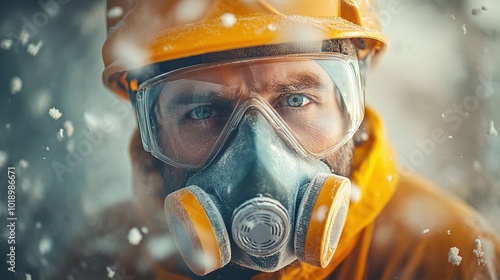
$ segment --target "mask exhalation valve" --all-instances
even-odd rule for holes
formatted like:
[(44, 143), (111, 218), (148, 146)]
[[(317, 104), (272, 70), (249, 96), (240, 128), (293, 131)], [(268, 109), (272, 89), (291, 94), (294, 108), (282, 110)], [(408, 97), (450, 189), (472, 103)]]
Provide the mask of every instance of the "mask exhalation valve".
[(240, 248), (249, 254), (257, 256), (263, 256), (270, 255), (278, 251), (288, 241), (291, 228), (288, 213), (281, 203), (273, 199), (265, 197), (257, 197), (247, 201), (238, 208), (233, 216), (232, 229), (232, 235), (235, 242)]

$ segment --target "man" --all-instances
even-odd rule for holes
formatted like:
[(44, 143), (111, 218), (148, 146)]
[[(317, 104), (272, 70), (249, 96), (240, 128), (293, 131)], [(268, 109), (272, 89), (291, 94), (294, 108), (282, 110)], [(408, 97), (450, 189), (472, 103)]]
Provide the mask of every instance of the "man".
[(398, 176), (396, 159), (385, 138), (381, 122), (375, 113), (364, 105), (364, 86), (366, 69), (382, 52), (386, 43), (378, 22), (375, 3), (368, 1), (312, 1), (306, 0), (272, 1), (257, 0), (171, 1), (108, 1), (108, 37), (103, 47), (104, 83), (121, 96), (129, 99), (136, 110), (139, 129), (133, 137), (130, 149), (133, 164), (134, 200), (111, 209), (101, 217), (70, 259), (77, 266), (68, 268), (66, 273), (78, 278), (131, 275), (140, 279), (187, 279), (201, 277), (220, 279), (437, 279), (495, 279), (500, 277), (500, 239), (471, 208), (418, 177)]

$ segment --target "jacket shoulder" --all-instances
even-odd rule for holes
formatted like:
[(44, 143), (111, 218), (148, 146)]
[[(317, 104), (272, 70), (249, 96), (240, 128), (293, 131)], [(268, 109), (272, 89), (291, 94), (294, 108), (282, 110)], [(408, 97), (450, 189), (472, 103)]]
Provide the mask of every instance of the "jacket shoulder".
[(148, 228), (138, 218), (134, 210), (133, 203), (129, 202), (125, 202), (114, 205), (92, 217), (89, 217), (79, 234), (75, 237), (66, 251), (64, 259), (57, 267), (53, 279), (110, 279), (114, 276), (128, 279), (127, 276), (132, 276), (136, 277), (138, 275), (137, 262), (135, 259), (140, 257), (144, 249)]
[(441, 189), (429, 182), (419, 177), (401, 177), (399, 184), (394, 196), (375, 222), (369, 257), (369, 272), (374, 276), (385, 279), (396, 277), (402, 279), (500, 279), (500, 239), (481, 215), (456, 196)]

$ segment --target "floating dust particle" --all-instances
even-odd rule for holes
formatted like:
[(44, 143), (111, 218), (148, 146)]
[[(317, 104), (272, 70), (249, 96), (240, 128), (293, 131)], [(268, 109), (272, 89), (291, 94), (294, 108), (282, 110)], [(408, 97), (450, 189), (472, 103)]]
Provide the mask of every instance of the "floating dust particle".
[(461, 27), (462, 33), (465, 35), (467, 32), (466, 26), (464, 23)]
[(23, 29), (19, 35), (19, 39), (23, 47), (24, 46), (28, 43), (28, 42), (31, 36), (29, 32), (27, 30)]
[(113, 279), (114, 275), (115, 277), (115, 272), (111, 267), (107, 266), (106, 267), (107, 273), (107, 277), (111, 279)]
[(17, 76), (13, 76), (10, 82), (10, 87), (11, 93), (15, 95), (16, 94), (21, 91), (23, 83), (20, 77)]
[(267, 27), (268, 30), (273, 32), (277, 30), (277, 26), (273, 24), (268, 24)]
[(20, 167), (24, 169), (28, 168), (29, 166), (29, 162), (24, 159), (21, 159), (19, 162)]
[(237, 20), (234, 14), (229, 13), (225, 13), (220, 17), (222, 25), (227, 28), (233, 27), (235, 23), (236, 25)]
[(10, 39), (2, 39), (0, 42), (0, 48), (5, 50), (9, 50), (12, 46), (12, 40)]
[(41, 42), (40, 40), (37, 44), (33, 44), (33, 43), (28, 44), (27, 49), (27, 53), (31, 55), (32, 56), (36, 56), (38, 53), (43, 44), (42, 40)]
[(474, 255), (478, 258), (478, 265), (485, 265), (486, 261), (483, 257), (484, 256), (484, 252), (482, 249), (482, 243), (480, 239), (478, 238), (474, 240), (475, 249), (473, 249), (473, 251)]
[(498, 134), (494, 124), (494, 121), (492, 120), (490, 120), (489, 125), (487, 132), (487, 135), (490, 137), (497, 137)]
[(142, 238), (142, 235), (140, 231), (135, 227), (131, 229), (130, 229), (127, 238), (128, 236), (128, 240), (131, 245), (137, 245), (141, 242)]
[(456, 247), (452, 247), (449, 249), (448, 256), (448, 262), (449, 262), (454, 265), (459, 266), (462, 259), (461, 255), (460, 257), (459, 254), (459, 249)]
[(53, 107), (49, 109), (49, 116), (53, 118), (55, 120), (59, 119), (62, 115), (62, 114), (57, 108)]
[(67, 136), (70, 137), (73, 135), (74, 131), (74, 127), (72, 122), (68, 120), (66, 120), (63, 125), (66, 131)]
[(107, 17), (111, 19), (117, 18), (122, 16), (123, 14), (123, 8), (118, 6), (116, 6), (108, 10)]

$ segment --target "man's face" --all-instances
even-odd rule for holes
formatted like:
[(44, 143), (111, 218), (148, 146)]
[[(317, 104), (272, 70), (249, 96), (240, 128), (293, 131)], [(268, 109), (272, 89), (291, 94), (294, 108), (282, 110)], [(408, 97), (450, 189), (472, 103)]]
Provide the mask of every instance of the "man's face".
[[(161, 125), (159, 141), (167, 154), (175, 159), (194, 164), (205, 160), (221, 136), (232, 114), (240, 103), (258, 94), (283, 121), (288, 127), (296, 139), (304, 148), (313, 153), (319, 153), (341, 138), (344, 128), (343, 106), (340, 94), (328, 72), (317, 61), (304, 59), (293, 63), (281, 62), (255, 62), (251, 64), (226, 64), (212, 67), (208, 70), (201, 69), (182, 74), (164, 86), (154, 109), (157, 120)], [(334, 173), (347, 177), (352, 157), (353, 144), (349, 142), (323, 160)], [(164, 170), (165, 184), (169, 193), (182, 187), (187, 172), (166, 164)], [(218, 154), (224, 153), (224, 147)]]

